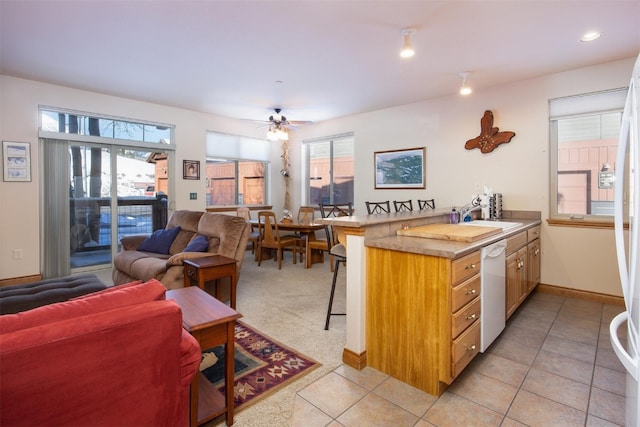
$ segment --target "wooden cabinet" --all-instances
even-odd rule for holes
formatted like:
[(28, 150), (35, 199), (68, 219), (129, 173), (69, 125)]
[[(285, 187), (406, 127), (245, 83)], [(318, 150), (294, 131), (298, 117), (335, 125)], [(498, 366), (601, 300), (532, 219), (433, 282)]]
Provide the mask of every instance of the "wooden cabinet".
[(457, 260), (377, 248), (367, 248), (367, 336), (367, 365), (386, 373), (402, 381), (431, 394), (440, 395), (479, 352), (480, 344), (480, 252), (476, 251)]
[(506, 258), (506, 305), (505, 307), (507, 320), (512, 315), (526, 296), (527, 278), (526, 271), (527, 247), (525, 246), (510, 254)]
[(528, 257), (527, 271), (528, 277), (528, 294), (540, 283), (541, 277), (541, 257), (540, 234), (540, 226), (538, 225), (527, 230), (528, 243), (527, 247)]
[(506, 265), (506, 302), (505, 306), (506, 316), (507, 320), (531, 292), (540, 281), (540, 270), (541, 266), (540, 247), (540, 226), (535, 226), (512, 237), (507, 240)]

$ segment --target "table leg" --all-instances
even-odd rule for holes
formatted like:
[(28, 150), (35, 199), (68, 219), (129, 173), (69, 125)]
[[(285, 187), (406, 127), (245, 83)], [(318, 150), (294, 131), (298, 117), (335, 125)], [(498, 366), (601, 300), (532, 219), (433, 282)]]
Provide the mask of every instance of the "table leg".
[(234, 401), (234, 352), (235, 330), (235, 321), (231, 321), (227, 323), (227, 340), (225, 346), (225, 377), (226, 399), (226, 406), (227, 410), (226, 415), (226, 421), (228, 426), (233, 425)]
[(235, 311), (236, 307), (236, 301), (237, 279), (237, 265), (235, 265), (234, 264), (232, 273), (230, 277), (231, 282), (230, 285), (231, 289), (230, 290), (230, 307), (234, 309)]

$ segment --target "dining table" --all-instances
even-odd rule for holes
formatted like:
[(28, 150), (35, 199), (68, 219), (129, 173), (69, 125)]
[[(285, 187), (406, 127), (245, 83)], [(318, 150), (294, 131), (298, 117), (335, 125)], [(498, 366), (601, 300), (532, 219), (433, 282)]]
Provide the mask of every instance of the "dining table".
[[(315, 232), (317, 231), (324, 230), (325, 225), (312, 222), (308, 223), (300, 223), (293, 221), (289, 222), (287, 221), (283, 222), (279, 221), (277, 225), (279, 231), (289, 231), (297, 233), (301, 236), (307, 236), (304, 240), (306, 245), (304, 249), (306, 255), (308, 247), (309, 241), (316, 239)], [(312, 264), (317, 263), (324, 263), (324, 256), (323, 251), (315, 250), (311, 251), (311, 256), (305, 258), (305, 268), (311, 268)], [(253, 228), (257, 228), (259, 225), (259, 219), (251, 219), (249, 222)], [(272, 255), (264, 256), (268, 254), (263, 254), (263, 259), (268, 259)]]

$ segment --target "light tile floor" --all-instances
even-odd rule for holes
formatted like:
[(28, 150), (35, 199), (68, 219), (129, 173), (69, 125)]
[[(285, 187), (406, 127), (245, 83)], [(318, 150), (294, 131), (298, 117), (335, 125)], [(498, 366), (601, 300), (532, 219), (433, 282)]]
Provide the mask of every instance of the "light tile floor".
[(608, 328), (611, 319), (624, 308), (588, 301), (535, 292), (523, 304), (507, 323), (506, 329), (484, 354), (479, 354), (443, 395), (438, 397), (423, 392), (371, 368), (360, 371), (342, 365), (298, 392), (296, 398), (292, 425), (303, 427), (326, 426), (394, 426), (441, 427), (456, 426), (624, 426), (625, 371), (611, 347)]

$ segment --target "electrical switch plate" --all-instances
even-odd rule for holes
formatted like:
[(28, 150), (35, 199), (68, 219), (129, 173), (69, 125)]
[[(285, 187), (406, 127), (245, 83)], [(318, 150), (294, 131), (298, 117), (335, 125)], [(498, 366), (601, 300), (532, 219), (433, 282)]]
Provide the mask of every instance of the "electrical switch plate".
[(191, 193), (190, 194), (190, 200), (197, 200), (197, 193), (193, 192)]
[(23, 258), (23, 250), (21, 249), (14, 249), (13, 252), (13, 259), (15, 260), (19, 260)]

